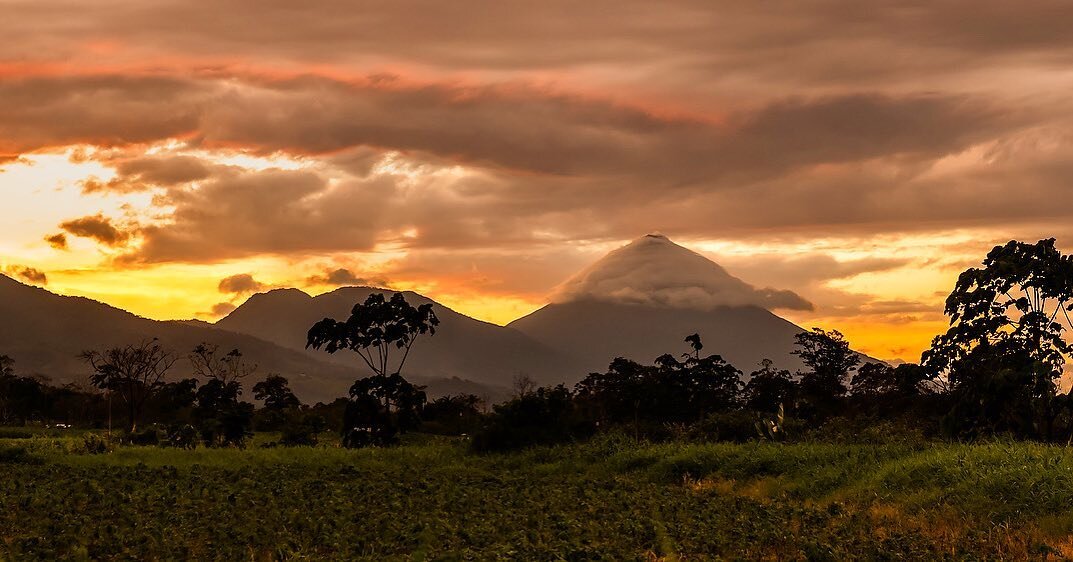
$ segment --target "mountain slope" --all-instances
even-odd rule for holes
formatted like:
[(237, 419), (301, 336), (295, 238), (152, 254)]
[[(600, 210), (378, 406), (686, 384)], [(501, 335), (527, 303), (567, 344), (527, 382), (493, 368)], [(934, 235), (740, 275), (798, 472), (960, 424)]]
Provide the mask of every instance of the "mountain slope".
[(804, 329), (766, 310), (771, 307), (807, 309), (812, 305), (792, 291), (754, 287), (732, 275), (716, 263), (657, 234), (649, 234), (611, 252), (558, 287), (548, 305), (508, 325), (573, 358), (589, 371), (605, 369), (612, 358), (620, 356), (647, 363), (664, 353), (686, 352), (685, 336), (698, 332), (704, 344), (704, 353), (719, 354), (747, 374), (763, 359), (770, 358), (780, 367), (795, 370), (803, 366), (792, 353), (795, 335)]
[(663, 353), (682, 353), (688, 350), (684, 337), (697, 332), (701, 335), (705, 354), (718, 354), (745, 373), (752, 371), (762, 359), (770, 358), (781, 368), (795, 370), (802, 367), (800, 360), (792, 355), (794, 335), (804, 330), (762, 308), (753, 306), (719, 307), (709, 310), (696, 310), (605, 302), (590, 300), (548, 305), (508, 325), (553, 348), (570, 355), (582, 366), (583, 372), (603, 371), (614, 357), (625, 357), (647, 364)]
[[(427, 380), (457, 377), (488, 385), (509, 387), (515, 375), (525, 374), (543, 383), (558, 382), (578, 375), (578, 366), (559, 353), (514, 330), (471, 318), (413, 292), (404, 292), (408, 302), (415, 306), (432, 302), (440, 323), (434, 336), (422, 336), (413, 347), (403, 371), (406, 376)], [(295, 289), (275, 290), (253, 296), (226, 317), (217, 322), (216, 326), (231, 331), (248, 334), (339, 364), (357, 365), (361, 362), (353, 353), (342, 351), (330, 356), (322, 351), (304, 350), (306, 333), (315, 322), (327, 317), (342, 320), (349, 316), (351, 309), (374, 292), (392, 293), (388, 290), (368, 287), (347, 287), (314, 297)]]
[[(184, 322), (163, 322), (146, 319), (90, 299), (57, 295), (46, 290), (25, 285), (0, 274), (0, 353), (14, 357), (20, 373), (45, 375), (58, 382), (86, 380), (90, 371), (77, 357), (81, 351), (124, 345), (155, 337), (182, 357), (169, 374), (173, 379), (192, 375), (189, 364), (185, 359), (186, 353), (201, 342), (220, 345), (224, 349), (240, 349), (248, 360), (260, 366), (259, 372), (249, 378), (258, 380), (270, 372), (277, 372), (289, 378), (295, 391), (306, 401), (328, 400), (344, 394), (357, 375), (356, 369), (335, 365), (248, 335), (230, 332), (210, 326)], [(247, 394), (256, 380), (248, 380)]]

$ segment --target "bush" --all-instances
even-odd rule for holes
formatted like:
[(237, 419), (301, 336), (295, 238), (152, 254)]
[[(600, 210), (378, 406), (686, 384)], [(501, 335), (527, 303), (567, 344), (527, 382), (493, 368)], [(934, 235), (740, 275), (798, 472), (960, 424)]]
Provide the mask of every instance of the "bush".
[(160, 444), (161, 440), (161, 429), (155, 425), (152, 425), (141, 430), (133, 432), (128, 435), (128, 440), (131, 445), (142, 446), (155, 446)]
[(282, 429), (280, 444), (286, 446), (314, 446), (318, 444), (318, 435), (327, 428), (327, 424), (323, 417), (317, 415), (307, 414), (295, 415), (296, 419), (286, 424)]
[(24, 447), (0, 447), (0, 464), (40, 464), (43, 462), (40, 458), (30, 454), (29, 450)]
[(592, 424), (584, 420), (575, 406), (571, 392), (563, 386), (541, 388), (518, 397), (506, 403), (494, 407), (494, 413), (488, 417), (473, 439), (473, 448), (478, 451), (503, 451), (523, 448), (535, 445), (546, 445), (570, 442), (589, 437), (595, 432)]
[(83, 437), (79, 453), (88, 454), (103, 454), (111, 452), (114, 448), (114, 444), (106, 437), (95, 433), (86, 433)]
[(163, 446), (184, 449), (192, 449), (196, 448), (199, 438), (198, 430), (189, 424), (176, 424), (166, 429), (166, 439), (160, 444)]
[(703, 420), (691, 426), (684, 437), (691, 441), (726, 441), (740, 443), (758, 439), (757, 422), (761, 417), (754, 412), (746, 410), (714, 413), (709, 415)]
[(35, 434), (31, 431), (25, 429), (17, 428), (0, 427), (0, 439), (29, 439), (33, 438)]

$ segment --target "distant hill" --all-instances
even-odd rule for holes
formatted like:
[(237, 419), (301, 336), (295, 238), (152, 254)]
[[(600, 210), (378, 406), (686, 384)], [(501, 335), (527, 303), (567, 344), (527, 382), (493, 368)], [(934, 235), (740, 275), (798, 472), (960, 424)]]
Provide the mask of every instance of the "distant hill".
[[(249, 335), (226, 331), (206, 324), (177, 321), (165, 322), (150, 320), (90, 299), (57, 295), (46, 290), (26, 285), (0, 274), (0, 353), (14, 357), (19, 373), (44, 375), (58, 382), (87, 381), (90, 369), (77, 358), (81, 351), (123, 345), (154, 337), (183, 357), (172, 370), (171, 377), (176, 378), (191, 376), (190, 366), (185, 359), (186, 353), (201, 342), (217, 344), (226, 350), (239, 348), (247, 359), (260, 366), (259, 372), (249, 378), (258, 380), (270, 372), (280, 373), (289, 378), (295, 391), (306, 401), (321, 401), (344, 395), (358, 374), (357, 368), (330, 363)], [(246, 383), (248, 397), (249, 389), (256, 380), (251, 380)]]
[[(423, 336), (415, 345), (402, 374), (427, 387), (431, 397), (465, 391), (498, 400), (508, 396), (514, 377), (525, 374), (541, 384), (573, 383), (593, 371), (602, 371), (617, 355), (648, 363), (661, 354), (686, 352), (685, 335), (700, 333), (707, 353), (719, 354), (747, 374), (767, 357), (782, 368), (797, 370), (803, 365), (792, 353), (795, 334), (805, 330), (769, 311), (773, 308), (806, 308), (812, 306), (795, 292), (750, 286), (710, 260), (659, 235), (648, 235), (612, 252), (561, 285), (551, 297), (552, 303), (504, 327), (473, 319), (435, 302), (434, 308), (441, 322), (434, 337)], [(60, 381), (85, 380), (89, 370), (76, 357), (81, 351), (126, 344), (154, 336), (183, 355), (202, 341), (240, 350), (261, 367), (260, 376), (274, 371), (290, 378), (297, 393), (306, 401), (328, 400), (345, 395), (352, 381), (369, 373), (352, 352), (342, 351), (334, 355), (304, 348), (309, 327), (323, 318), (346, 319), (353, 307), (375, 292), (393, 292), (371, 287), (347, 287), (314, 297), (298, 289), (280, 289), (257, 294), (215, 324), (198, 321), (156, 322), (86, 298), (60, 296), (0, 275), (0, 354), (12, 355), (23, 373), (39, 373)], [(404, 295), (414, 306), (435, 301), (408, 291)], [(185, 360), (174, 368), (175, 377), (190, 375)]]
[[(542, 383), (551, 383), (576, 378), (580, 372), (578, 365), (560, 353), (515, 330), (470, 318), (414, 292), (405, 292), (406, 299), (414, 306), (432, 302), (440, 323), (434, 336), (422, 336), (413, 348), (403, 371), (403, 375), (425, 381), (459, 378), (486, 385), (489, 393), (501, 393), (503, 389), (509, 389), (515, 376), (525, 374)], [(216, 323), (217, 328), (252, 335), (308, 355), (342, 365), (354, 365), (361, 362), (353, 353), (342, 351), (331, 356), (323, 351), (305, 350), (306, 334), (314, 323), (324, 318), (346, 319), (355, 304), (362, 302), (371, 294), (377, 292), (392, 294), (391, 290), (368, 287), (347, 287), (314, 297), (296, 289), (280, 289), (254, 295), (227, 316)]]
[(582, 366), (583, 372), (605, 370), (613, 357), (623, 357), (648, 364), (664, 353), (680, 354), (689, 350), (684, 337), (696, 333), (701, 334), (705, 354), (718, 354), (748, 375), (764, 358), (770, 358), (781, 368), (796, 370), (803, 367), (798, 357), (791, 355), (795, 335), (804, 329), (757, 306), (720, 307), (709, 310), (693, 310), (589, 300), (548, 305), (508, 325), (542, 342), (570, 355)]
[(552, 303), (507, 325), (571, 357), (585, 372), (605, 370), (613, 357), (624, 357), (647, 364), (663, 353), (681, 354), (689, 349), (683, 338), (697, 332), (701, 337), (705, 354), (718, 354), (748, 375), (765, 358), (773, 360), (778, 367), (795, 371), (804, 367), (799, 358), (793, 354), (795, 336), (805, 329), (770, 312), (769, 308), (811, 309), (811, 304), (793, 291), (752, 287), (707, 258), (675, 243), (660, 234), (649, 234), (611, 252), (561, 285), (551, 297)]

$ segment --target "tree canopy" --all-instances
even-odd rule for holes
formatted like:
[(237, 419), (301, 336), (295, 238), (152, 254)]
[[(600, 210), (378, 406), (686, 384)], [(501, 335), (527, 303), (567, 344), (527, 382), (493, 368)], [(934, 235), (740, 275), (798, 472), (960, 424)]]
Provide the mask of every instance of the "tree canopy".
[[(342, 349), (354, 350), (376, 375), (387, 375), (401, 372), (410, 351), (418, 336), (428, 333), (434, 335), (439, 322), (429, 302), (416, 307), (408, 303), (402, 293), (395, 293), (389, 300), (381, 293), (375, 293), (368, 296), (365, 302), (354, 306), (348, 319), (342, 321), (326, 318), (314, 325), (307, 334), (307, 348), (323, 349), (330, 354)], [(392, 366), (392, 351), (398, 357), (396, 366)]]

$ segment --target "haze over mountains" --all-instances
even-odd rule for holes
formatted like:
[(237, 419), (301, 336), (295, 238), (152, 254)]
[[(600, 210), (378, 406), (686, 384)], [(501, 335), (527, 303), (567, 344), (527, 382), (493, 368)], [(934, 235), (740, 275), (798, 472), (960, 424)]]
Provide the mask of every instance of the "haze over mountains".
[[(717, 353), (748, 374), (764, 357), (774, 360), (778, 366), (794, 370), (802, 366), (792, 353), (795, 334), (804, 330), (771, 312), (769, 308), (809, 308), (812, 304), (792, 291), (752, 287), (710, 260), (654, 233), (614, 251), (557, 287), (548, 305), (503, 327), (474, 319), (436, 303), (435, 310), (441, 322), (435, 337), (424, 337), (414, 347), (403, 374), (430, 387), (430, 395), (466, 391), (501, 399), (517, 375), (527, 375), (542, 384), (573, 383), (588, 373), (603, 369), (617, 355), (647, 363), (663, 353), (682, 353), (686, 334), (700, 333), (707, 353)], [(355, 303), (363, 302), (369, 294), (388, 290), (369, 287), (347, 287), (314, 297), (297, 289), (279, 289), (257, 294), (216, 323), (149, 320), (89, 299), (61, 296), (0, 276), (0, 353), (13, 356), (24, 373), (41, 373), (59, 381), (84, 380), (89, 371), (76, 357), (83, 350), (122, 345), (154, 336), (183, 355), (202, 341), (240, 349), (249, 360), (262, 366), (258, 377), (275, 371), (290, 378), (297, 392), (308, 402), (343, 396), (353, 380), (364, 374), (361, 363), (349, 351), (330, 354), (305, 349), (306, 331), (317, 321), (327, 317), (345, 319)], [(409, 291), (405, 297), (414, 305), (434, 301)], [(180, 361), (175, 376), (189, 376), (188, 367)]]

